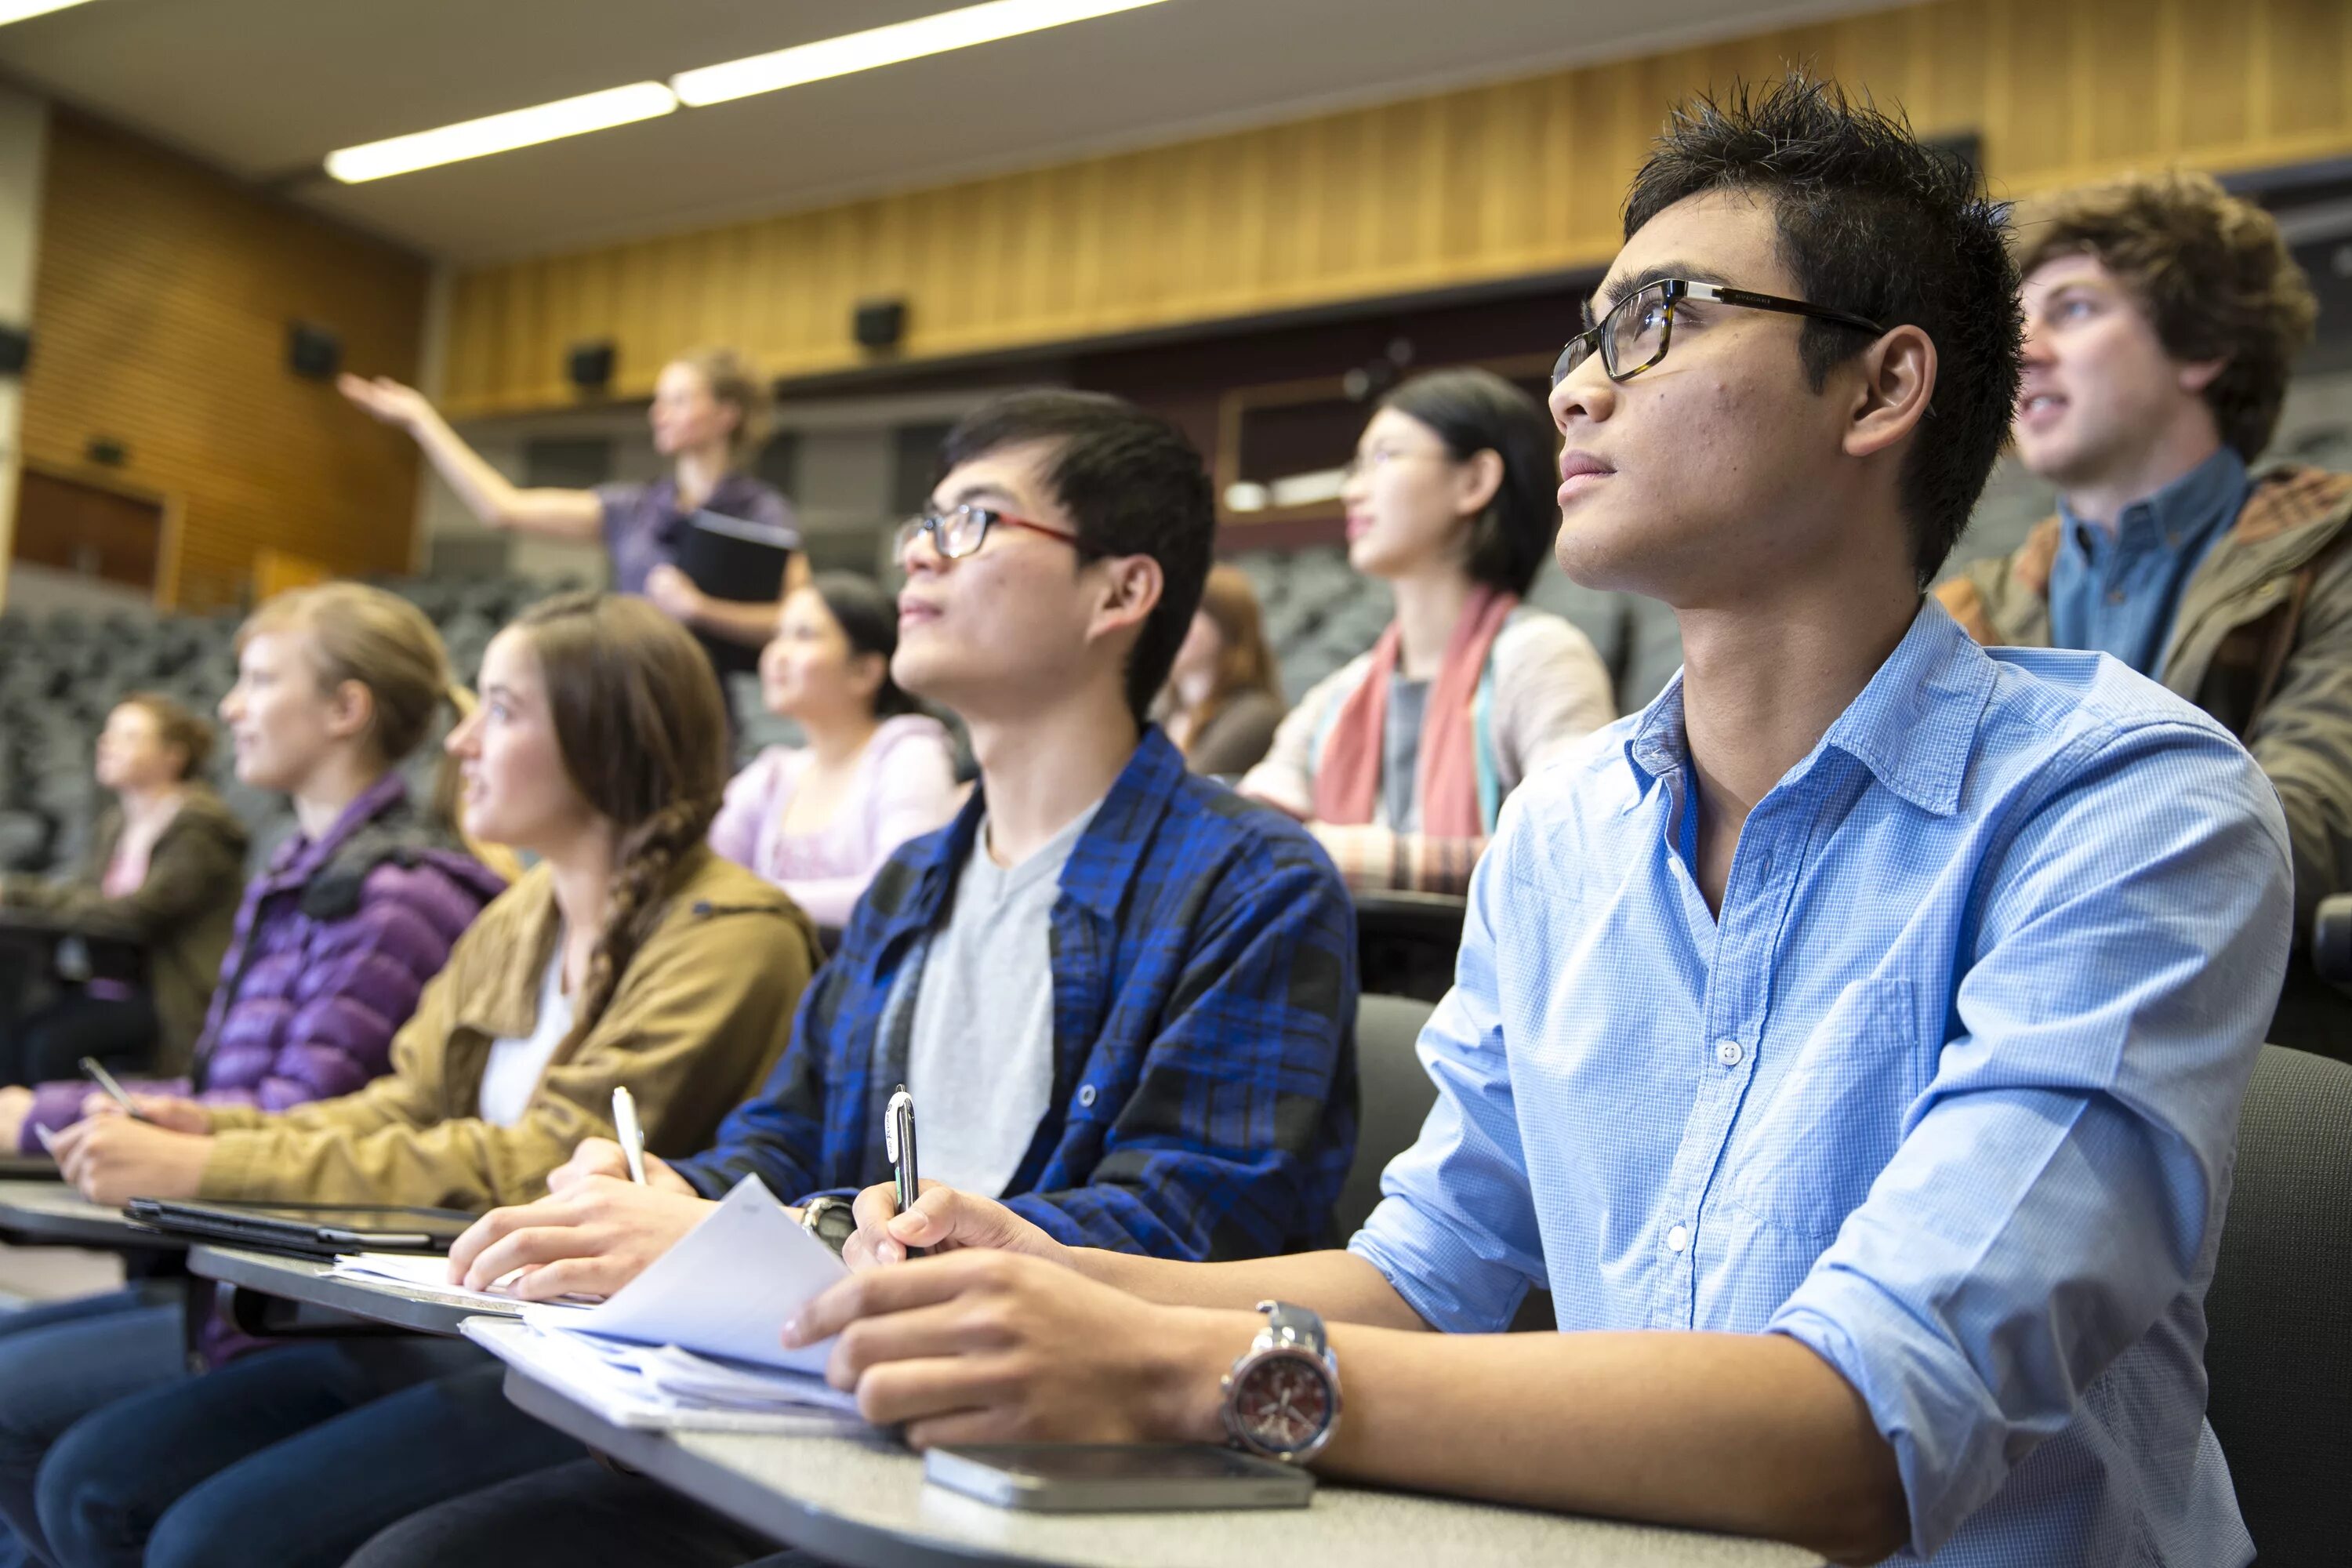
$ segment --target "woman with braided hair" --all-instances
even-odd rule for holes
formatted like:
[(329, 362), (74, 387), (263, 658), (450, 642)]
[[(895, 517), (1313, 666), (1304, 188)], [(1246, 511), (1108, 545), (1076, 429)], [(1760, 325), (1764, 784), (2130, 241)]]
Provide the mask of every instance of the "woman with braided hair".
[[(141, 1104), (147, 1116), (205, 1145), (199, 1177), (171, 1196), (486, 1207), (533, 1198), (583, 1137), (609, 1134), (613, 1089), (630, 1088), (651, 1150), (678, 1156), (698, 1149), (780, 1055), (819, 954), (814, 926), (786, 894), (709, 851), (703, 840), (726, 786), (725, 721), (717, 681), (691, 637), (648, 603), (620, 595), (581, 593), (539, 604), (501, 631), (484, 655), (478, 708), (446, 742), (461, 768), (463, 823), (472, 836), (531, 852), (539, 863), (476, 921), (393, 1045), (393, 1071), (359, 1092), (279, 1115), (160, 1100)], [(47, 1451), (35, 1491), (50, 1562), (337, 1563), (377, 1529), (431, 1500), (571, 1456), (569, 1442), (493, 1420), (446, 1422), (426, 1443), (383, 1436), (455, 1400), (501, 1403), (479, 1353), (460, 1342), (341, 1339), (264, 1348), (200, 1376), (183, 1376), (87, 1415)], [(120, 1201), (101, 1166), (74, 1173), (100, 1201)]]

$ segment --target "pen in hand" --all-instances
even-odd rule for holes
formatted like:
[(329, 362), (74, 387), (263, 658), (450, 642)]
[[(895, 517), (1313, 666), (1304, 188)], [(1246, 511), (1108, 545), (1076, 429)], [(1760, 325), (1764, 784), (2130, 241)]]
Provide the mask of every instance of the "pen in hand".
[(646, 1185), (644, 1135), (635, 1110), (633, 1096), (625, 1086), (616, 1086), (613, 1092), (613, 1110), (616, 1133), (633, 1182), (640, 1186)]
[(141, 1112), (124, 1089), (94, 1057), (85, 1056), (79, 1059), (79, 1067), (102, 1091), (117, 1103), (125, 1114), (137, 1121), (145, 1121), (151, 1120)]
[[(892, 1163), (898, 1210), (902, 1214), (910, 1210), (919, 1194), (914, 1105), (910, 1093), (903, 1083), (897, 1087), (887, 1106), (885, 1131), (886, 1152)], [(925, 1248), (908, 1246), (904, 1248), (908, 1258), (924, 1256)]]

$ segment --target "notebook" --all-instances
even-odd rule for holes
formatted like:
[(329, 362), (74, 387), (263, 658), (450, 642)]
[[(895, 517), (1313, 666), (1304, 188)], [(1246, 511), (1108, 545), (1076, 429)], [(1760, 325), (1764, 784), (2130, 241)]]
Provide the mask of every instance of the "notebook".
[(615, 1424), (629, 1426), (773, 1432), (835, 1431), (864, 1427), (852, 1394), (832, 1388), (822, 1377), (831, 1341), (794, 1352), (782, 1346), (781, 1327), (806, 1301), (847, 1274), (839, 1258), (793, 1219), (756, 1177), (747, 1176), (695, 1228), (623, 1289), (597, 1306), (526, 1303), (519, 1323), (505, 1316), (470, 1318), (460, 1327), (467, 1337)]
[(802, 542), (793, 530), (734, 518), (706, 510), (691, 514), (678, 540), (677, 564), (699, 590), (716, 598), (732, 602), (774, 602), (780, 598), (789, 558)]

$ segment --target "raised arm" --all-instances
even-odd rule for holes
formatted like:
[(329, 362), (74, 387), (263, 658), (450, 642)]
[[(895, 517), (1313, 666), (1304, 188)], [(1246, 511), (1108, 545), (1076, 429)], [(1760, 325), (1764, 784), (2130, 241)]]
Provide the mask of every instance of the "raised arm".
[(593, 491), (583, 489), (517, 487), (456, 433), (429, 401), (413, 388), (382, 376), (371, 380), (346, 374), (338, 378), (338, 389), (364, 413), (410, 434), (432, 466), (478, 519), (489, 527), (593, 543), (602, 536), (603, 506)]

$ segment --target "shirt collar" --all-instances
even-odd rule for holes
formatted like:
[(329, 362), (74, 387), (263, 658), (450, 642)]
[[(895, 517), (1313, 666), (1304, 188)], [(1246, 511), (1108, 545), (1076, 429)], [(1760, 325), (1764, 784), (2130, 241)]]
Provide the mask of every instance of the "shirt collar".
[[(2115, 539), (2143, 538), (2150, 544), (2176, 552), (2196, 550), (2221, 524), (2235, 518), (2242, 507), (2251, 485), (2247, 466), (2233, 447), (2223, 446), (2194, 468), (2146, 497), (2125, 507), (2117, 521)], [(2081, 521), (2062, 497), (2063, 542), (2071, 550), (2083, 551), (2086, 534), (2095, 541), (2105, 531)]]
[[(1808, 773), (1826, 749), (1834, 748), (1860, 761), (1888, 791), (1925, 811), (1946, 816), (1956, 812), (1978, 726), (1997, 674), (1993, 662), (1932, 597), (1924, 603), (1898, 646), (1789, 778)], [(1645, 783), (1681, 772), (1688, 756), (1683, 704), (1683, 675), (1679, 672), (1641, 716), (1624, 743), (1629, 763)]]
[[(1113, 919), (1151, 838), (1148, 829), (1188, 775), (1181, 756), (1155, 725), (1145, 733), (1070, 853), (1061, 875), (1062, 893), (1107, 919)], [(917, 879), (917, 893), (904, 902), (892, 927), (928, 928), (965, 857), (977, 851), (978, 827), (987, 813), (983, 789), (976, 786), (953, 821), (912, 867)]]

